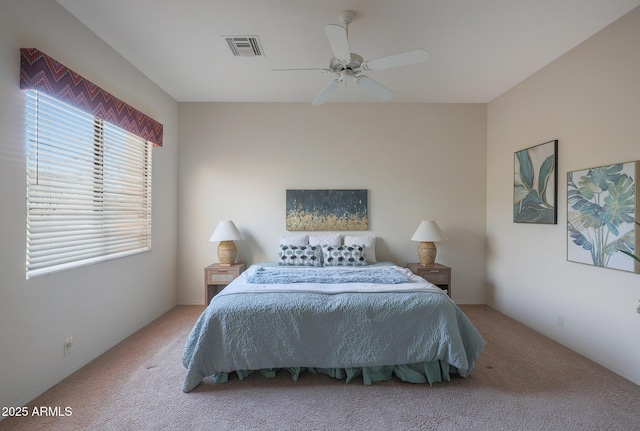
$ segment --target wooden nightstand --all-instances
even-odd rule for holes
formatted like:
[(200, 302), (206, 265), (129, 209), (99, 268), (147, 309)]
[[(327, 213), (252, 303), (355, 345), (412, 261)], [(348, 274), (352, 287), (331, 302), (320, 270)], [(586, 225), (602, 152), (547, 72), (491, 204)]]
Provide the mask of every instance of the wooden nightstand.
[(418, 263), (408, 263), (407, 266), (413, 273), (423, 278), (442, 289), (446, 289), (449, 297), (451, 297), (451, 267), (436, 263), (432, 266), (422, 266)]
[(239, 263), (228, 266), (223, 266), (218, 263), (216, 263), (209, 266), (205, 267), (204, 271), (205, 275), (205, 305), (208, 305), (213, 297), (223, 289), (227, 285), (241, 274), (246, 268), (246, 263)]

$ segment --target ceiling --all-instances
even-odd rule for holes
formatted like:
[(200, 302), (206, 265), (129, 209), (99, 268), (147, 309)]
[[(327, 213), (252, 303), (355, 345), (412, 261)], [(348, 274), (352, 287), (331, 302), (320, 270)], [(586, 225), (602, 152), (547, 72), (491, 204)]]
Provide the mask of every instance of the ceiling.
[[(412, 103), (487, 103), (639, 5), (639, 0), (218, 0), (56, 0), (67, 10), (177, 101), (230, 102), (311, 102), (334, 77), (317, 71), (273, 72), (279, 68), (327, 68), (332, 54), (324, 28), (328, 24), (339, 24), (338, 15), (347, 8), (357, 13), (349, 28), (350, 50), (366, 60), (420, 48), (426, 49), (430, 55), (427, 63), (367, 72), (368, 76), (394, 92), (393, 102)], [(234, 57), (223, 36), (229, 35), (258, 35), (263, 49), (264, 57)], [(352, 83), (332, 93), (329, 102), (378, 102), (375, 96)]]

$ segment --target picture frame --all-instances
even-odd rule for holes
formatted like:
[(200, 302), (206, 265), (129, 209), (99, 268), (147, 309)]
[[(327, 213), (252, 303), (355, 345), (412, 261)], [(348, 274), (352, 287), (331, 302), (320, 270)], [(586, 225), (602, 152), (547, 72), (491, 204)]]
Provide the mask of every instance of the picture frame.
[(558, 140), (553, 140), (514, 153), (514, 180), (513, 203), (513, 223), (557, 224), (557, 190), (558, 178), (557, 174), (558, 156)]
[(637, 192), (637, 180), (640, 176), (640, 161), (633, 161), (568, 172), (567, 176), (567, 261), (636, 273), (640, 273), (640, 264), (626, 253), (635, 254), (635, 247), (640, 237), (640, 230), (636, 221), (639, 216), (640, 200), (636, 198)]
[(286, 231), (319, 231), (323, 230), (338, 231), (368, 230), (368, 191), (364, 189), (346, 189), (298, 190), (286, 190)]

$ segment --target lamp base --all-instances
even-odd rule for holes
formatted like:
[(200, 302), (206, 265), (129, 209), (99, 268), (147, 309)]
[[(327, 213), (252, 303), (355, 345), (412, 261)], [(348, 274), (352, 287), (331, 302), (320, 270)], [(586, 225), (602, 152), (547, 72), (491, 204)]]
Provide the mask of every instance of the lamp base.
[(237, 249), (235, 243), (231, 240), (226, 241), (221, 241), (218, 246), (217, 253), (220, 265), (223, 266), (230, 266), (235, 263), (237, 255)]
[(434, 242), (420, 242), (417, 250), (420, 263), (421, 266), (432, 266), (434, 265), (437, 252), (437, 248)]

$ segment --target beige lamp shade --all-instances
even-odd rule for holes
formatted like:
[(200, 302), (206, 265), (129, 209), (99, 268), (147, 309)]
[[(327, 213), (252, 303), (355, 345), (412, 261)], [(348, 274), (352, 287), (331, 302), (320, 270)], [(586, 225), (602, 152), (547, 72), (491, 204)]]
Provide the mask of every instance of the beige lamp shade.
[(220, 242), (217, 251), (219, 263), (224, 266), (229, 266), (235, 263), (237, 255), (237, 249), (234, 242), (236, 240), (243, 240), (244, 237), (232, 221), (228, 220), (229, 221), (220, 221), (218, 225), (208, 241), (211, 242)]
[(432, 266), (434, 265), (437, 252), (435, 242), (447, 240), (447, 238), (441, 230), (435, 221), (428, 220), (430, 221), (422, 221), (411, 239), (413, 241), (419, 241), (418, 250), (418, 255), (421, 266)]

